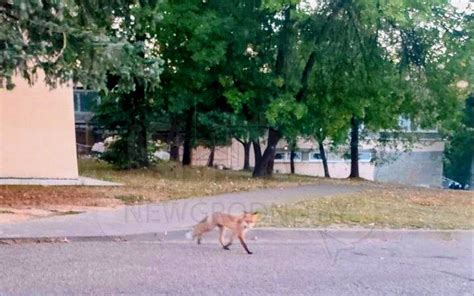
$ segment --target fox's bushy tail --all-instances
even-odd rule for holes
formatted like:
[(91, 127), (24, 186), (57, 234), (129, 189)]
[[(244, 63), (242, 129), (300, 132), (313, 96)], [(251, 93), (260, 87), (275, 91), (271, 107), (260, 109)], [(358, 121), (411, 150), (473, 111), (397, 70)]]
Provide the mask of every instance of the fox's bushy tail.
[(192, 240), (196, 237), (200, 238), (201, 235), (205, 232), (209, 230), (208, 227), (208, 217), (206, 217), (203, 219), (189, 231), (185, 234), (185, 236), (187, 239)]

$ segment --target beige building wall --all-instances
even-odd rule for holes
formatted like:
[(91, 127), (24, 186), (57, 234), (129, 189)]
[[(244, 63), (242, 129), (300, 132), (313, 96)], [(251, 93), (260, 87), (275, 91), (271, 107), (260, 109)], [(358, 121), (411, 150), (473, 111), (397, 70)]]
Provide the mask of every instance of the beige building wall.
[[(244, 159), (244, 149), (242, 144), (234, 139), (233, 138), (231, 145), (228, 146), (216, 147), (214, 157), (214, 165), (234, 170), (239, 170), (243, 169)], [(209, 149), (199, 146), (193, 150), (192, 157), (192, 165), (203, 166), (207, 165), (210, 153)], [(251, 149), (250, 154), (250, 165), (253, 166), (254, 164), (254, 156), (253, 149)]]
[(72, 86), (59, 86), (55, 89), (51, 89), (43, 83), (43, 78), (40, 74), (34, 86), (30, 86), (24, 79), (15, 79), (16, 87), (12, 90), (0, 89), (0, 178), (39, 178), (78, 179), (78, 171), (76, 153), (73, 96)]

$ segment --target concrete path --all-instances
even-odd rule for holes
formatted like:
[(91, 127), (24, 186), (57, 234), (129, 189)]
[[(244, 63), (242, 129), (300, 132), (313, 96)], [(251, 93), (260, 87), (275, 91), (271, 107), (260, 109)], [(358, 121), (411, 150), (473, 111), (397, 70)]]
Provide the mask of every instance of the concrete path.
[(0, 225), (0, 238), (51, 237), (102, 236), (115, 236), (141, 233), (162, 232), (186, 228), (195, 224), (205, 216), (214, 211), (235, 212), (262, 210), (274, 203), (296, 202), (296, 201), (358, 191), (364, 188), (360, 185), (349, 186), (333, 185), (306, 185), (304, 186), (257, 190), (256, 191), (224, 194), (210, 197), (203, 197), (135, 206), (128, 206), (113, 210), (89, 212), (83, 214), (62, 216), (33, 220), (21, 223)]
[[(0, 245), (0, 295), (67, 294), (101, 294), (166, 295), (377, 295), (471, 295), (474, 290), (472, 247), (472, 231), (441, 232), (435, 231), (416, 231), (352, 230), (336, 231), (308, 230), (252, 230), (249, 234), (248, 246), (255, 254), (246, 255), (238, 244), (231, 246), (231, 251), (225, 251), (219, 245), (214, 232), (200, 245), (183, 240), (183, 231), (170, 233), (165, 237), (140, 235), (123, 242), (95, 241), (60, 244), (36, 244)], [(251, 240), (253, 235), (259, 236), (257, 240)]]
[(28, 185), (51, 186), (122, 186), (123, 184), (111, 182), (82, 176), (76, 179), (48, 179), (26, 178), (0, 178), (0, 185)]

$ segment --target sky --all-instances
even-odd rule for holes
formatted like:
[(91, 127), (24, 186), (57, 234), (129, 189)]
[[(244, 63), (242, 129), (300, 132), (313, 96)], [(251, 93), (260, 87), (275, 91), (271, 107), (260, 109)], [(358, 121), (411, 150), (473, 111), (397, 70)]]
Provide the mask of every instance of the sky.
[(470, 0), (451, 0), (451, 4), (460, 10), (464, 11), (468, 11), (472, 13), (472, 12), (474, 9), (474, 1)]
[[(474, 0), (450, 0), (451, 4), (459, 10), (462, 11), (466, 11), (470, 13), (473, 13), (474, 11)], [(308, 0), (308, 4), (309, 3), (311, 7), (314, 7), (316, 4), (318, 0)]]

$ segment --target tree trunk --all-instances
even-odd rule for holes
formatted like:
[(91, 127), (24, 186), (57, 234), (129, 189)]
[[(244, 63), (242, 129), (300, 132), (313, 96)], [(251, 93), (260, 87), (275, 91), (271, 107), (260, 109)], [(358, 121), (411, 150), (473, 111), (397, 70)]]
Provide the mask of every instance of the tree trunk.
[(295, 174), (295, 167), (294, 162), (295, 152), (293, 147), (290, 152), (290, 168), (291, 174)]
[(250, 171), (250, 154), (251, 142), (243, 142), (244, 150), (244, 163), (243, 170), (248, 171)]
[(128, 166), (131, 168), (147, 167), (149, 164), (147, 148), (147, 137), (146, 114), (146, 110), (147, 106), (145, 106), (146, 102), (144, 86), (137, 82), (135, 91), (133, 91), (127, 99), (130, 101), (130, 115), (132, 118), (132, 122), (129, 128), (127, 138), (128, 152)]
[[(294, 21), (291, 17), (291, 13), (296, 9), (296, 4), (290, 4), (283, 13), (284, 17), (283, 25), (279, 34), (275, 67), (275, 76), (283, 78), (285, 83), (281, 88), (282, 92), (286, 90), (288, 86), (287, 81), (288, 71), (284, 71), (288, 69), (288, 57), (291, 51), (290, 42), (292, 35)], [(276, 145), (281, 137), (278, 131), (273, 128), (269, 128), (267, 146), (263, 154), (257, 162), (257, 153), (256, 156), (256, 163), (253, 172), (253, 177), (260, 177), (271, 176), (273, 173), (273, 169)]]
[(193, 119), (193, 113), (191, 110), (186, 120), (185, 135), (185, 137), (183, 147), (183, 152), (182, 165), (191, 165), (192, 155), (192, 140), (193, 134), (192, 136), (192, 131), (193, 125), (192, 127)]
[(273, 166), (276, 149), (276, 146), (281, 137), (278, 131), (272, 128), (269, 128), (268, 141), (267, 146), (259, 162), (255, 166), (253, 173), (253, 177), (262, 177), (271, 176), (273, 172)]
[(254, 168), (260, 161), (262, 156), (260, 144), (258, 139), (253, 141), (252, 142), (254, 153), (254, 159), (255, 163), (254, 164)]
[(212, 146), (210, 149), (210, 153), (207, 164), (208, 167), (213, 167), (214, 165), (214, 160), (215, 150), (215, 146)]
[[(310, 75), (315, 64), (316, 60), (316, 50), (313, 50), (309, 56), (305, 64), (300, 81), (300, 88), (295, 97), (297, 102), (301, 102), (304, 98), (308, 89), (309, 79), (311, 75)], [(331, 13), (327, 16), (325, 22), (319, 26), (319, 33), (315, 34), (316, 37), (313, 44), (319, 45), (321, 38), (324, 38), (327, 28), (332, 24), (332, 20), (337, 16), (344, 6), (348, 1), (339, 1), (333, 9)]]
[(351, 138), (350, 142), (351, 160), (351, 172), (349, 176), (349, 178), (359, 178), (359, 162), (358, 164), (359, 156), (358, 146), (359, 138), (359, 123), (357, 119), (353, 116), (351, 119)]
[(178, 126), (176, 120), (172, 119), (171, 126), (168, 138), (168, 142), (170, 146), (170, 160), (178, 162), (179, 160), (179, 141), (180, 143)]
[(325, 141), (323, 140), (318, 140), (319, 148), (320, 153), (323, 165), (324, 171), (324, 177), (329, 178), (330, 178), (330, 176), (328, 166), (327, 159), (325, 151), (323, 142)]
[[(138, 160), (140, 167), (145, 167), (149, 166), (148, 151), (148, 136), (146, 122), (144, 116), (145, 118), (145, 113), (142, 109), (141, 111), (139, 124), (140, 128), (140, 130), (138, 139), (138, 143), (139, 147), (138, 146), (139, 153)], [(145, 100), (144, 96), (141, 100)]]
[[(179, 160), (179, 144), (172, 144), (170, 150), (170, 160), (173, 161), (178, 162)], [(178, 135), (175, 139), (174, 143), (179, 143), (179, 138)]]

